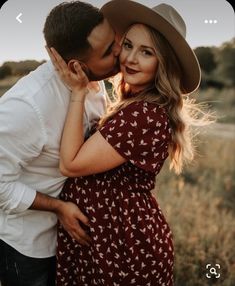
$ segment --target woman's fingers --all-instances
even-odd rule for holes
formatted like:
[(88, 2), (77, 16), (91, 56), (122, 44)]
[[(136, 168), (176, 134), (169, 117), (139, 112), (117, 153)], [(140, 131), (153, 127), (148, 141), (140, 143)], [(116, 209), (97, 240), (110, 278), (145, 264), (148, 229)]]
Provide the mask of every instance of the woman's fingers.
[(88, 82), (88, 81), (87, 77), (85, 73), (82, 69), (81, 64), (80, 66), (79, 62), (75, 62), (74, 66), (76, 73), (81, 79), (81, 81)]
[[(71, 76), (73, 76), (73, 73), (69, 70), (68, 66), (64, 60), (56, 50), (52, 47), (51, 46), (50, 51), (52, 56), (53, 62), (57, 68), (59, 72), (60, 72), (68, 77)], [(77, 60), (74, 64), (74, 68), (76, 72), (77, 75), (83, 76), (83, 74), (84, 74), (78, 61)]]
[(53, 47), (49, 48), (50, 47), (46, 47), (49, 56), (54, 66), (62, 81), (72, 89), (75, 88), (80, 87), (82, 88), (87, 85), (89, 81), (78, 60), (74, 60), (72, 70), (71, 67), (71, 63), (67, 64), (64, 60), (59, 54)]
[(55, 57), (51, 50), (47, 45), (46, 48), (46, 49), (51, 60), (56, 70), (60, 69), (59, 68), (59, 66), (57, 64), (56, 58)]
[(50, 48), (46, 46), (47, 51), (52, 62), (57, 72), (61, 74), (65, 74), (69, 72), (68, 69), (66, 62), (63, 59), (56, 50), (52, 47)]
[(68, 68), (66, 62), (64, 60), (56, 50), (52, 47), (50, 49), (54, 59), (56, 62), (56, 66), (58, 66), (59, 70), (62, 71), (66, 71)]

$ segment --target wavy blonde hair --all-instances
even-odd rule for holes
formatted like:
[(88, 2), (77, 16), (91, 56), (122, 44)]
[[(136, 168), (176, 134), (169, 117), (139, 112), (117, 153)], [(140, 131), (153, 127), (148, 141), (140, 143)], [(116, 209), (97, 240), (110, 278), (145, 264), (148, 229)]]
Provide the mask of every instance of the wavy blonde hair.
[(201, 126), (206, 125), (212, 121), (212, 117), (209, 111), (204, 112), (204, 106), (200, 104), (196, 104), (194, 99), (190, 99), (185, 94), (181, 87), (181, 82), (182, 74), (179, 62), (173, 50), (167, 40), (158, 32), (150, 27), (145, 26), (149, 32), (155, 47), (156, 54), (158, 61), (158, 67), (154, 82), (151, 83), (148, 88), (133, 96), (128, 85), (124, 81), (122, 75), (115, 76), (112, 80), (114, 86), (115, 102), (109, 106), (108, 111), (101, 119), (99, 123), (101, 126), (110, 118), (121, 109), (134, 102), (144, 101), (157, 104), (164, 108), (168, 115), (172, 132), (172, 140), (169, 145), (170, 169), (174, 169), (177, 174), (181, 173), (184, 164), (190, 161), (194, 158), (195, 150), (194, 140), (195, 130), (194, 126)]

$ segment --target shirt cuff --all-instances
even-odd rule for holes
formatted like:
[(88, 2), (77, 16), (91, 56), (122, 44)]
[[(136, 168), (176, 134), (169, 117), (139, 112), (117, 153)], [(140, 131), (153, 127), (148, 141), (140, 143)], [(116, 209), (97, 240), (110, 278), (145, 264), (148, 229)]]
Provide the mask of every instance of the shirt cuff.
[(27, 189), (25, 189), (22, 196), (20, 203), (20, 204), (17, 208), (17, 212), (21, 212), (27, 210), (32, 204), (35, 199), (36, 195), (36, 190), (33, 190), (29, 188)]

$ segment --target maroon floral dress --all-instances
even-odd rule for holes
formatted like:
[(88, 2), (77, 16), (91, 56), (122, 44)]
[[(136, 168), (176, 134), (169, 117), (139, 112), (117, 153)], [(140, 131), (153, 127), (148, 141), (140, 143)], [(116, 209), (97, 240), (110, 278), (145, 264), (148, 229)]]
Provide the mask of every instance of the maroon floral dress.
[(127, 286), (131, 285), (142, 286), (173, 285), (173, 252), (172, 235), (168, 225), (151, 191), (155, 185), (155, 179), (168, 155), (168, 146), (171, 139), (171, 131), (168, 118), (164, 109), (155, 104), (142, 101), (133, 103), (121, 110), (99, 130), (101, 134), (117, 152), (127, 159), (127, 162), (109, 171), (103, 173), (76, 178), (68, 178), (61, 193), (61, 200), (75, 202), (80, 209), (90, 220), (90, 226), (87, 230), (92, 240), (91, 247), (80, 245), (68, 235), (61, 225), (58, 226), (57, 271), (57, 286), (91, 286), (95, 285), (114, 286)]

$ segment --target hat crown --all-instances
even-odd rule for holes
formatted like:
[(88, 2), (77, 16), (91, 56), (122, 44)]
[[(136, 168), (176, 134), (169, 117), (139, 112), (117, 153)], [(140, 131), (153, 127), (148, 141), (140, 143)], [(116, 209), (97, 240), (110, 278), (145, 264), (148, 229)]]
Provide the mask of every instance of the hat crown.
[(184, 21), (180, 15), (178, 13), (172, 6), (165, 4), (161, 4), (152, 8), (153, 12), (154, 11), (167, 21), (170, 24), (182, 35), (182, 37), (186, 38), (186, 26)]

